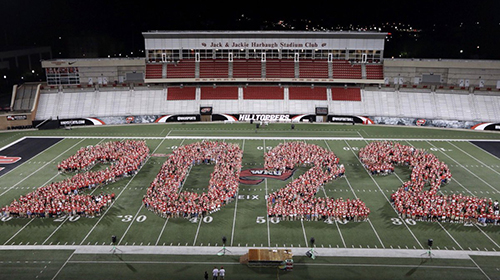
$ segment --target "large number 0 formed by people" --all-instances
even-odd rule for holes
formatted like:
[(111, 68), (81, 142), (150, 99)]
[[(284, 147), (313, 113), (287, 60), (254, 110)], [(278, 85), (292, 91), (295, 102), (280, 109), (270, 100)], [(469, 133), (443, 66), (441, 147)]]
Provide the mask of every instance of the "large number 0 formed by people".
[[(179, 147), (170, 154), (142, 200), (145, 207), (162, 217), (180, 217), (189, 218), (207, 216), (234, 200), (238, 191), (243, 151), (235, 143), (203, 141)], [(144, 141), (122, 141), (81, 148), (76, 154), (58, 164), (60, 172), (77, 171), (76, 175), (60, 182), (51, 183), (15, 200), (9, 205), (1, 209), (4, 216), (35, 217), (57, 217), (61, 215), (97, 216), (110, 205), (115, 194), (82, 194), (81, 190), (88, 188), (95, 189), (137, 172), (147, 159), (149, 150)], [(432, 221), (475, 222), (488, 223), (500, 218), (491, 199), (458, 194), (446, 195), (440, 193), (440, 187), (451, 179), (451, 174), (446, 164), (427, 151), (391, 142), (372, 142), (360, 150), (359, 156), (366, 169), (374, 175), (392, 173), (395, 165), (407, 165), (412, 169), (410, 181), (405, 182), (390, 198), (394, 208), (404, 218)], [(371, 210), (359, 199), (339, 199), (315, 196), (317, 192), (327, 183), (344, 175), (345, 170), (334, 153), (316, 145), (299, 142), (287, 142), (280, 144), (265, 154), (264, 169), (271, 171), (287, 171), (299, 166), (310, 167), (307, 171), (267, 197), (267, 216), (285, 220), (307, 219), (314, 220), (365, 221)], [(182, 190), (183, 184), (193, 165), (208, 164), (214, 165), (214, 170), (211, 174), (207, 191), (200, 194)], [(88, 171), (98, 163), (111, 163), (107, 168), (97, 171)]]

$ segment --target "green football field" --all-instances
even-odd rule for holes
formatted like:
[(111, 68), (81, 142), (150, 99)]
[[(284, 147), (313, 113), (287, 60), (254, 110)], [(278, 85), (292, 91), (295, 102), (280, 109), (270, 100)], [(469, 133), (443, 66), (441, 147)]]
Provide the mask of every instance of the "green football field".
[[(16, 198), (46, 184), (72, 176), (58, 173), (56, 165), (84, 146), (125, 139), (145, 139), (152, 155), (137, 174), (91, 192), (115, 193), (116, 200), (102, 215), (94, 218), (65, 217), (40, 219), (11, 218), (3, 217), (0, 222), (0, 279), (36, 279), (201, 279), (205, 270), (210, 271), (215, 266), (225, 266), (228, 273), (227, 279), (421, 279), (500, 279), (500, 226), (488, 225), (423, 222), (400, 218), (389, 202), (390, 196), (410, 175), (409, 167), (397, 167), (394, 174), (387, 176), (372, 176), (364, 169), (357, 156), (360, 149), (370, 142), (389, 140), (427, 150), (449, 165), (453, 176), (452, 181), (441, 189), (443, 194), (455, 193), (500, 199), (500, 159), (494, 153), (500, 149), (500, 134), (461, 130), (376, 126), (317, 124), (297, 124), (292, 131), (290, 124), (274, 124), (258, 129), (249, 124), (211, 124), (198, 123), (88, 127), (69, 130), (11, 131), (0, 134), (0, 148), (32, 139), (59, 139), (54, 143), (21, 164), (0, 176), (0, 205), (8, 205)], [(316, 221), (284, 221), (266, 217), (266, 194), (274, 192), (307, 170), (301, 166), (288, 181), (267, 179), (257, 186), (240, 184), (237, 199), (203, 219), (162, 218), (142, 206), (142, 198), (170, 152), (180, 146), (202, 140), (213, 140), (237, 143), (243, 150), (243, 169), (263, 167), (263, 153), (284, 141), (304, 141), (333, 151), (346, 169), (345, 176), (327, 184), (316, 195), (323, 197), (361, 198), (372, 211), (367, 222)], [(239, 254), (250, 248), (270, 248), (290, 248), (295, 255), (294, 272), (285, 272), (270, 268), (252, 268), (239, 264)], [(206, 189), (213, 166), (204, 164), (193, 166), (182, 190), (202, 193)], [(313, 236), (318, 257), (314, 260), (303, 255), (311, 246)], [(227, 238), (228, 253), (224, 256), (216, 256), (221, 247), (223, 235)], [(427, 239), (433, 239), (433, 257), (427, 255)], [(111, 235), (117, 236), (117, 251), (112, 254)], [(488, 143), (489, 151), (479, 147), (475, 142)]]

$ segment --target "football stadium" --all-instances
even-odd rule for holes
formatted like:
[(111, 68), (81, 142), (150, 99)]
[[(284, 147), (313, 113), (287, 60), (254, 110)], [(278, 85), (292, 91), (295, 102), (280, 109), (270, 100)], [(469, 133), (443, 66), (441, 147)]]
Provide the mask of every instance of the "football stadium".
[(500, 279), (500, 61), (484, 60), (408, 59), (383, 58), (387, 33), (378, 32), (227, 31), (144, 31), (145, 57), (53, 59), (42, 60), (47, 81), (13, 86), (10, 111), (0, 116), (0, 274), (2, 279), (117, 279), (201, 279), (206, 272), (211, 278), (213, 271), (224, 271), (228, 279)]

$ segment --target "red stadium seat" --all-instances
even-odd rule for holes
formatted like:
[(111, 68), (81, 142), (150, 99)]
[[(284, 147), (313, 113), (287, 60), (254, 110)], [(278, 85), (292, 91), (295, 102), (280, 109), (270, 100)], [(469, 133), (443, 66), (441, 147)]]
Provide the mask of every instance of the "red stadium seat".
[(284, 60), (272, 59), (266, 61), (266, 78), (295, 78), (295, 62), (292, 60)]
[(174, 64), (167, 64), (167, 70), (166, 77), (170, 79), (173, 78), (194, 78), (195, 76), (195, 61), (193, 60), (181, 60), (178, 63)]
[(250, 60), (240, 59), (238, 59), (233, 61), (233, 78), (262, 78), (262, 65), (261, 61), (256, 59)]
[(194, 100), (196, 95), (196, 87), (186, 87), (182, 88), (176, 87), (169, 87), (167, 90), (167, 100)]
[(361, 92), (360, 88), (349, 88), (333, 87), (331, 88), (332, 94), (332, 100), (339, 101), (361, 101)]
[(284, 95), (283, 88), (277, 87), (267, 86), (257, 87), (259, 86), (251, 87), (250, 86), (243, 89), (243, 98), (246, 99), (280, 99), (280, 100), (284, 99)]
[(378, 64), (367, 64), (366, 67), (366, 78), (369, 79), (384, 79), (383, 70), (383, 66)]
[(225, 87), (221, 86), (223, 87), (201, 87), (201, 99), (203, 100), (207, 100), (226, 99), (237, 100), (238, 98), (238, 87)]
[(228, 78), (228, 61), (223, 59), (219, 60), (201, 60), (199, 66), (199, 74), (200, 78)]
[(301, 60), (299, 63), (299, 77), (302, 78), (328, 78), (328, 62), (325, 60)]
[(292, 100), (327, 100), (327, 96), (326, 87), (317, 87), (313, 88), (309, 87), (290, 87), (289, 90), (289, 99)]
[(145, 78), (148, 79), (161, 79), (162, 77), (162, 64), (146, 64), (146, 73)]
[(362, 77), (361, 65), (357, 64), (352, 64), (348, 61), (344, 60), (335, 60), (332, 62), (333, 72), (333, 78), (336, 79), (361, 79)]

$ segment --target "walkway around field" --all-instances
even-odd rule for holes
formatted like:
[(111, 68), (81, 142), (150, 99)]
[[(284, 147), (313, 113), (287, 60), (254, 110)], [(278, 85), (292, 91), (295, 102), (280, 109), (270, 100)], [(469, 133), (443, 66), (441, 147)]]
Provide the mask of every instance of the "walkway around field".
[[(417, 258), (428, 257), (428, 250), (416, 249), (367, 249), (361, 248), (357, 249), (335, 248), (313, 248), (318, 257), (375, 257), (398, 258)], [(216, 255), (223, 248), (214, 246), (116, 246), (116, 253), (122, 254), (155, 255)], [(22, 250), (75, 250), (74, 254), (112, 254), (113, 249), (113, 245), (11, 245), (0, 246), (0, 250), (13, 250), (17, 251)], [(431, 250), (432, 258), (447, 259), (468, 259), (472, 256), (489, 256), (500, 257), (500, 252), (494, 251), (451, 250)], [(229, 252), (225, 253), (228, 255), (240, 256), (246, 254), (251, 247), (225, 247)], [(291, 249), (295, 256), (304, 256), (309, 249), (304, 247), (300, 248), (294, 247), (283, 248), (279, 247), (266, 247), (258, 249)]]

